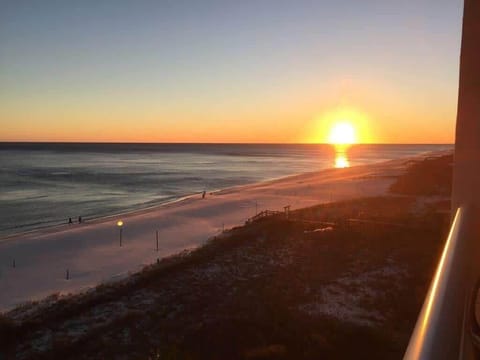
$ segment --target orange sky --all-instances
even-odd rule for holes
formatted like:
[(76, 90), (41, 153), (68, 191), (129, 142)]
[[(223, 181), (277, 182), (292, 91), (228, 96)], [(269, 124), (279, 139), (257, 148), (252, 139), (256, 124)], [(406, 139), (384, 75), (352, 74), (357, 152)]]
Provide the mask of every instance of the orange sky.
[(430, 93), (422, 99), (416, 99), (417, 94), (399, 94), (393, 89), (366, 87), (359, 84), (346, 95), (336, 95), (340, 91), (333, 86), (329, 89), (320, 89), (316, 97), (317, 91), (292, 92), (291, 96), (285, 95), (262, 99), (245, 98), (245, 103), (227, 101), (216, 104), (194, 104), (171, 106), (156, 105), (153, 100), (134, 106), (128, 102), (115, 104), (75, 104), (47, 105), (40, 103), (24, 107), (2, 108), (2, 118), (12, 119), (2, 124), (1, 141), (75, 141), (98, 142), (244, 142), (277, 143), (327, 142), (330, 129), (336, 121), (348, 121), (355, 127), (358, 141), (364, 143), (453, 143), (456, 93), (452, 90), (449, 98), (438, 100), (438, 106), (432, 107), (438, 94)]

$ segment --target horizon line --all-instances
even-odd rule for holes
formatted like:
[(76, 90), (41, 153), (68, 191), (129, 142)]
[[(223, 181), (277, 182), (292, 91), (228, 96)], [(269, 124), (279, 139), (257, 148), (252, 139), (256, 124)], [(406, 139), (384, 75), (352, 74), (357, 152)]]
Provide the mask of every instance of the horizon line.
[[(124, 145), (128, 144), (137, 145), (146, 144), (155, 145), (163, 145), (167, 144), (176, 145), (174, 144), (183, 145), (336, 145), (329, 143), (301, 142), (286, 142), (282, 143), (276, 142), (137, 142), (125, 141), (127, 142), (109, 141), (20, 141), (0, 140), (0, 144), (101, 144)], [(372, 142), (358, 143), (349, 144), (350, 146), (361, 145), (456, 145), (453, 143), (416, 142), (409, 143), (397, 142), (384, 143), (380, 142), (376, 143)]]

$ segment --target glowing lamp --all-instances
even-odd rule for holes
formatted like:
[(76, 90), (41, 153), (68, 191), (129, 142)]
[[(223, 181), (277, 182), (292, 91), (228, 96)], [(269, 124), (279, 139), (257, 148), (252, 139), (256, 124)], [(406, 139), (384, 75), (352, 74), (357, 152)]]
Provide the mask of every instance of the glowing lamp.
[(118, 222), (117, 220), (117, 225), (119, 228), (119, 245), (121, 248), (122, 244), (122, 231), (123, 221), (119, 220)]

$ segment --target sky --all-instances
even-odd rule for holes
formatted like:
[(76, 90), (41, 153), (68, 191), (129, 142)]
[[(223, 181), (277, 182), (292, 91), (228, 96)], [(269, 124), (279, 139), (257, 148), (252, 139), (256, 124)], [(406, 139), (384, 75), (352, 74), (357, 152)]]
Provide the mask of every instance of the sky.
[(259, 0), (255, 1), (111, 0), (80, 1), (50, 0), (0, 0), (0, 141), (168, 142), (281, 143), (326, 142), (330, 127), (339, 121), (348, 121), (356, 128), (358, 142), (389, 143), (452, 143), (454, 139), (463, 2), (459, 0), (423, 0), (409, 1), (387, 0)]

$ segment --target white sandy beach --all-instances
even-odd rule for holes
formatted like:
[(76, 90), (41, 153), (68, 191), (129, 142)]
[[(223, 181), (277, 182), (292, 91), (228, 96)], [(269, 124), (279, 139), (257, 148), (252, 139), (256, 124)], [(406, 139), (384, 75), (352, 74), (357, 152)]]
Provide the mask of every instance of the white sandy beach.
[[(4, 311), (27, 301), (40, 299), (52, 293), (72, 293), (87, 289), (102, 282), (114, 280), (136, 271), (160, 258), (202, 245), (209, 238), (222, 232), (223, 225), (225, 229), (242, 224), (258, 210), (283, 210), (283, 206), (290, 205), (292, 210), (321, 203), (367, 196), (381, 195), (386, 193), (395, 176), (403, 171), (411, 158), (341, 169), (333, 169), (291, 176), (286, 178), (228, 189), (209, 194), (204, 199), (199, 195), (192, 196), (177, 202), (121, 216), (123, 223), (123, 246), (119, 247), (119, 229), (116, 224), (120, 217), (115, 217), (79, 224), (66, 225), (58, 228), (38, 231), (11, 238), (0, 242), (0, 311)], [(159, 234), (159, 251), (156, 251), (156, 230)], [(70, 279), (66, 280), (66, 269), (69, 270)]]

